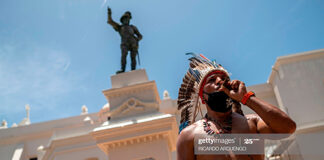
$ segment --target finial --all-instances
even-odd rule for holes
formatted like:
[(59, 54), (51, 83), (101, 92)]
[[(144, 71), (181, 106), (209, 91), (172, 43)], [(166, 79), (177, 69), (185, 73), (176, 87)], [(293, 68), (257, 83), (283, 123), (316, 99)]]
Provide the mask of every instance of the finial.
[(19, 126), (22, 126), (31, 124), (30, 119), (30, 108), (29, 104), (26, 104), (25, 107), (26, 112), (26, 116), (19, 124)]
[(81, 109), (82, 110), (81, 115), (88, 114), (88, 107), (87, 109), (86, 105), (83, 105)]
[(30, 105), (28, 104), (26, 104), (25, 107), (26, 110), (30, 110)]
[(3, 120), (1, 124), (0, 128), (5, 129), (3, 128), (7, 128), (7, 121), (5, 120)]
[(30, 105), (28, 104), (25, 105), (26, 115), (27, 113), (26, 118), (29, 119), (30, 114), (29, 116), (30, 109)]
[(170, 99), (169, 92), (166, 90), (164, 90), (163, 95), (163, 99)]

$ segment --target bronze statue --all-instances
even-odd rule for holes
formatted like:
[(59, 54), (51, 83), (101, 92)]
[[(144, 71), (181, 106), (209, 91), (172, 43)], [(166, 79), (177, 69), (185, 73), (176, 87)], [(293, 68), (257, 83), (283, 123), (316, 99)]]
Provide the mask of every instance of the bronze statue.
[(131, 12), (127, 11), (123, 15), (120, 19), (121, 25), (113, 20), (111, 16), (112, 12), (110, 8), (108, 6), (108, 19), (107, 23), (109, 24), (120, 34), (121, 38), (121, 70), (117, 71), (116, 74), (120, 73), (125, 72), (126, 62), (126, 58), (129, 50), (131, 53), (131, 70), (135, 70), (136, 68), (136, 55), (138, 55), (138, 43), (142, 38), (142, 36), (138, 30), (134, 25), (130, 25), (129, 23), (131, 18)]

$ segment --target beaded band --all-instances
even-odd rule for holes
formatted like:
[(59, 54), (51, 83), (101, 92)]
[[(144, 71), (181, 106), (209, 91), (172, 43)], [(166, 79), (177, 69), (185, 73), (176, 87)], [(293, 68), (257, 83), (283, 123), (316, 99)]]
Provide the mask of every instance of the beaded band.
[(241, 103), (245, 105), (247, 101), (251, 96), (255, 96), (255, 93), (251, 91), (250, 91), (244, 95), (241, 101)]

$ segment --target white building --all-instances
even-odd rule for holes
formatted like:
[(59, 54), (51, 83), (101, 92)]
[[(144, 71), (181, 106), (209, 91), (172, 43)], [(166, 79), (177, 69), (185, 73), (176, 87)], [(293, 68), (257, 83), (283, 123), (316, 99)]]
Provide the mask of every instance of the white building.
[[(147, 76), (145, 70), (138, 70), (111, 76), (112, 88), (102, 92), (109, 102), (97, 113), (88, 114), (87, 108), (83, 105), (81, 115), (67, 118), (39, 123), (30, 124), (28, 107), (26, 105), (27, 116), (21, 124), (9, 128), (5, 121), (0, 128), (0, 160), (69, 160), (73, 159), (92, 160), (113, 160), (117, 159), (154, 160), (176, 159), (175, 151), (178, 132), (179, 114), (176, 109), (176, 100), (170, 98), (166, 90), (163, 94), (164, 99), (160, 100), (155, 81), (150, 81)], [(278, 58), (274, 65), (268, 82), (259, 85), (249, 86), (247, 90), (254, 90), (257, 96), (277, 106), (290, 115), (297, 124), (296, 134), (315, 133), (324, 133), (324, 90), (324, 49), (322, 49)], [(268, 159), (288, 159), (293, 157), (287, 153), (294, 151), (303, 154), (292, 158), (308, 160), (307, 145), (298, 145), (301, 141), (297, 138), (288, 143), (277, 143), (276, 147), (281, 146), (289, 149), (280, 155), (273, 155)], [(242, 107), (245, 114), (254, 112), (246, 107)]]

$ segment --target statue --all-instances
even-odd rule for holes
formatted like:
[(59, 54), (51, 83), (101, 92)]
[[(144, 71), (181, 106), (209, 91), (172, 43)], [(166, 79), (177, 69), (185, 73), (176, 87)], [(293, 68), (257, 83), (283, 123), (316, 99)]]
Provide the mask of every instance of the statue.
[(108, 19), (107, 23), (109, 24), (120, 34), (121, 38), (121, 70), (117, 71), (116, 74), (125, 72), (126, 62), (126, 58), (129, 50), (131, 53), (130, 52), (131, 60), (131, 70), (135, 70), (136, 68), (136, 54), (138, 57), (138, 43), (142, 38), (142, 36), (138, 30), (134, 25), (129, 24), (131, 17), (132, 19), (131, 14), (129, 11), (125, 12), (121, 18), (120, 19), (121, 25), (117, 23), (113, 20), (111, 16), (112, 12), (110, 8), (108, 6)]

